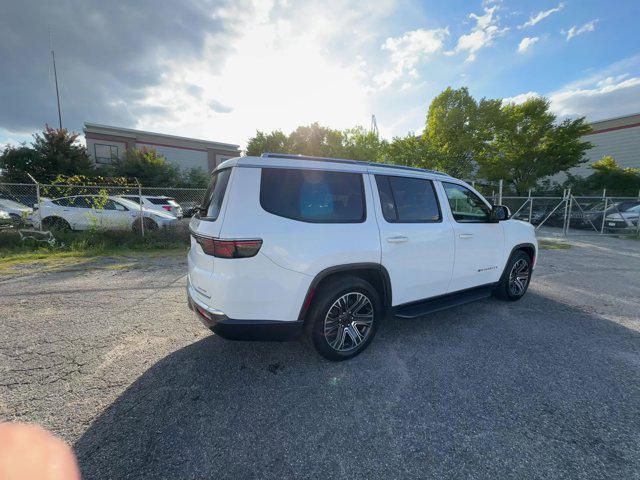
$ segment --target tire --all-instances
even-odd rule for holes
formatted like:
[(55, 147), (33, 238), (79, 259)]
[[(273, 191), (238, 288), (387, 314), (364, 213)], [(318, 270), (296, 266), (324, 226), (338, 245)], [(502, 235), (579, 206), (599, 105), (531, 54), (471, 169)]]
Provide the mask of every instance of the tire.
[(42, 220), (42, 224), (44, 228), (53, 231), (71, 231), (71, 227), (69, 223), (64, 219), (60, 217), (48, 217)]
[(383, 318), (383, 309), (380, 296), (373, 286), (361, 278), (353, 276), (342, 276), (323, 285), (314, 299), (307, 315), (306, 328), (308, 338), (320, 355), (329, 360), (338, 361), (350, 359), (365, 350), (372, 341)]
[[(143, 220), (144, 222), (144, 227), (145, 231), (157, 230), (158, 229), (158, 225), (153, 219), (146, 217), (145, 216)], [(140, 226), (141, 224), (139, 219), (136, 219), (133, 224), (133, 231), (137, 233), (140, 232)]]
[(522, 298), (527, 291), (531, 278), (532, 268), (532, 261), (529, 255), (521, 250), (517, 250), (510, 258), (500, 281), (494, 291), (494, 296), (503, 300), (512, 301), (516, 301)]

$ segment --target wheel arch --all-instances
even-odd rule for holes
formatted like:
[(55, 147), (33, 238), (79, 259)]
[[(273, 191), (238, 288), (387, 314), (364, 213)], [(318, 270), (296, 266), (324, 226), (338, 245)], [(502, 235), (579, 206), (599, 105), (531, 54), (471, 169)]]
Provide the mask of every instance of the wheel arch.
[(315, 276), (307, 290), (302, 307), (301, 307), (298, 319), (304, 321), (312, 301), (317, 291), (321, 289), (323, 284), (330, 280), (341, 276), (350, 275), (358, 277), (370, 283), (379, 293), (385, 309), (391, 306), (392, 298), (392, 294), (390, 278), (387, 269), (382, 265), (378, 263), (368, 262), (357, 263), (338, 265), (324, 269)]
[(59, 215), (52, 214), (44, 217), (41, 219), (41, 223), (44, 227), (45, 223), (50, 224), (51, 222), (61, 220), (68, 224), (70, 228), (73, 228), (68, 220), (63, 217)]
[(529, 242), (515, 245), (512, 249), (505, 263), (502, 274), (501, 273), (500, 281), (504, 278), (508, 266), (513, 256), (516, 252), (521, 251), (525, 252), (530, 258), (533, 266), (535, 265), (536, 253), (536, 248), (534, 244)]

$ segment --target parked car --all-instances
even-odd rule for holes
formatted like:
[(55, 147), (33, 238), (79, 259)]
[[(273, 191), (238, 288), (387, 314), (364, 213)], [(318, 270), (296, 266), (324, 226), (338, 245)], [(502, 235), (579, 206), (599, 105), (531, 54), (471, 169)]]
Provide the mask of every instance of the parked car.
[(605, 217), (605, 226), (606, 230), (613, 233), (618, 231), (637, 228), (640, 217), (640, 204), (625, 210), (627, 211), (613, 213)]
[(176, 217), (167, 212), (148, 209), (143, 206), (141, 215), (140, 206), (123, 198), (112, 196), (106, 197), (102, 196), (83, 195), (51, 199), (41, 198), (40, 207), (32, 216), (33, 222), (37, 228), (41, 226), (46, 229), (71, 230), (85, 230), (93, 228), (99, 228), (112, 230), (131, 229), (138, 230), (142, 224), (140, 217), (144, 218), (144, 228), (149, 229), (165, 228), (175, 225), (177, 221)]
[(174, 198), (165, 196), (143, 196), (141, 197), (137, 195), (122, 195), (119, 197), (126, 199), (139, 205), (140, 198), (142, 198), (142, 203), (143, 207), (152, 210), (168, 212), (178, 218), (183, 218), (183, 212), (182, 207), (178, 204)]
[(12, 226), (14, 222), (8, 211), (4, 210), (5, 209), (0, 208), (0, 229), (6, 228)]
[(572, 227), (589, 229), (594, 230), (600, 230), (602, 226), (603, 216), (606, 217), (612, 214), (622, 212), (634, 207), (640, 205), (640, 202), (636, 200), (626, 200), (615, 202), (606, 202), (607, 208), (605, 211), (605, 201), (603, 200), (593, 204), (588, 208), (584, 208), (584, 215), (574, 223), (574, 219), (572, 217), (571, 225)]
[(9, 214), (14, 223), (21, 224), (26, 222), (26, 220), (33, 211), (33, 209), (29, 207), (14, 200), (9, 199), (5, 198), (0, 198), (0, 208)]
[(220, 336), (232, 339), (285, 339), (295, 337), (306, 327), (307, 334), (319, 353), (331, 360), (344, 360), (359, 354), (370, 344), (387, 311), (399, 317), (410, 318), (493, 295), (506, 300), (520, 300), (527, 290), (538, 250), (533, 225), (509, 218), (508, 207), (492, 205), (467, 183), (438, 172), (392, 165), (269, 153), (261, 157), (243, 157), (227, 160), (215, 169), (202, 211), (190, 220), (191, 246), (188, 257), (189, 269), (187, 291), (188, 304), (202, 322)]

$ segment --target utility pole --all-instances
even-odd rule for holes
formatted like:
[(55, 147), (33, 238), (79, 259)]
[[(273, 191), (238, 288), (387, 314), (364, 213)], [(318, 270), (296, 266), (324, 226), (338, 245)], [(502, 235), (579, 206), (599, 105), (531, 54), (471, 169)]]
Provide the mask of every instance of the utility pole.
[(55, 55), (53, 47), (51, 30), (50, 32), (50, 45), (53, 64), (54, 75), (56, 92), (57, 104), (59, 123), (59, 128), (62, 129), (62, 121), (60, 103), (59, 90), (58, 83), (56, 66), (55, 59)]
[(379, 132), (375, 115), (374, 113), (371, 118), (371, 127), (370, 131), (375, 134), (376, 138), (377, 137), (379, 136)]

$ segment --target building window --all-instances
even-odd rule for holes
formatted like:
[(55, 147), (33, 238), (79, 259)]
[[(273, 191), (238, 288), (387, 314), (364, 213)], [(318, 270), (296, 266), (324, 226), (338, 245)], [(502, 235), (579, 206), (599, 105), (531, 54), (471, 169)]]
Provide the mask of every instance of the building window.
[(114, 158), (119, 158), (119, 147), (115, 145), (101, 144), (94, 144), (94, 148), (96, 163), (101, 164), (112, 164)]

